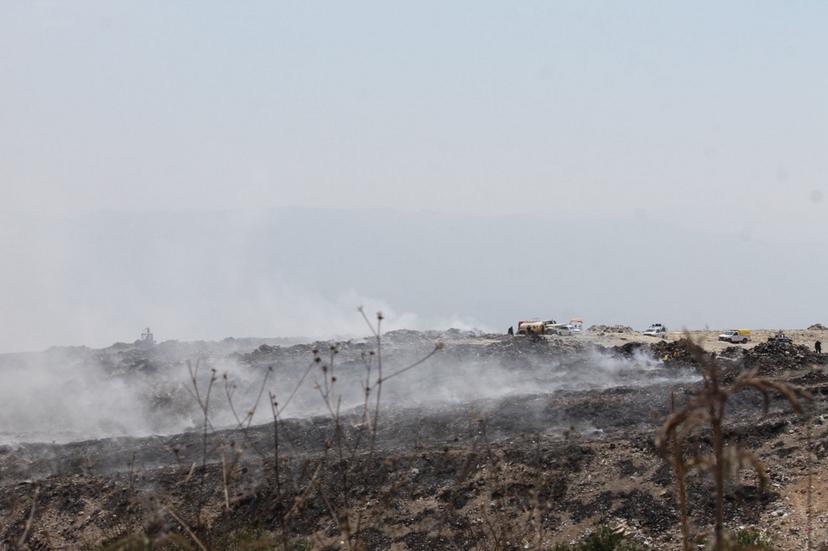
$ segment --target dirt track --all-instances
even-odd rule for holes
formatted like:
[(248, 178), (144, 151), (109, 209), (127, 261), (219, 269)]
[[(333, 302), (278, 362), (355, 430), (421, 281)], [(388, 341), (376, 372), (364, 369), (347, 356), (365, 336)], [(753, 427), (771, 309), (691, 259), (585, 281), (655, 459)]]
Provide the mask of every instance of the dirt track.
[[(521, 374), (511, 391), (427, 404), (406, 402), (406, 385), (393, 391), (390, 383), (373, 453), (359, 406), (343, 412), (341, 441), (329, 417), (292, 418), (280, 422), (280, 489), (273, 484), (273, 424), (238, 430), (212, 430), (206, 440), (208, 465), (202, 472), (202, 438), (197, 432), (164, 437), (92, 440), (64, 445), (26, 444), (0, 450), (2, 539), (10, 544), (22, 534), (34, 491), (28, 479), (36, 479), (39, 489), (36, 519), (28, 539), (31, 549), (88, 548), (141, 532), (159, 538), (184, 531), (182, 524), (193, 525), (208, 546), (219, 549), (277, 535), (286, 507), (294, 507), (287, 524), (290, 537), (318, 548), (340, 547), (346, 532), (343, 518), (335, 520), (329, 509), (350, 510), (352, 524), (360, 517), (360, 541), (372, 549), (490, 548), (496, 539), (505, 547), (536, 548), (571, 540), (597, 524), (616, 526), (641, 543), (657, 549), (677, 548), (678, 527), (670, 473), (652, 445), (658, 421), (668, 410), (671, 391), (680, 397), (695, 389), (691, 362), (683, 358), (675, 334), (663, 344), (637, 346), (635, 335), (537, 338), (457, 335), (441, 335), (447, 346), (427, 373), (436, 378), (457, 360), (476, 360), (475, 369), (500, 376), (503, 369)], [(756, 526), (775, 535), (779, 549), (799, 549), (804, 541), (805, 423), (791, 416), (781, 400), (773, 401), (770, 415), (759, 423), (761, 397), (747, 393), (734, 402), (730, 437), (755, 449), (769, 467), (770, 491), (759, 493), (753, 476), (742, 470), (743, 485), (734, 487), (727, 504), (729, 526)], [(825, 397), (828, 389), (825, 361), (802, 348), (746, 353), (711, 340), (711, 334), (694, 334), (704, 345), (723, 354), (723, 363), (736, 371), (747, 364), (810, 389), (816, 398), (816, 416), (811, 424), (817, 460), (814, 470), (816, 525), (822, 531), (828, 519), (824, 481), (828, 471)], [(388, 337), (389, 362), (407, 360), (428, 351), (434, 336), (403, 332)], [(285, 348), (261, 347), (241, 357), (252, 368), (288, 358), (311, 356), (314, 345)], [(712, 512), (706, 479), (694, 476), (691, 486), (691, 510), (698, 530), (707, 531)], [(341, 346), (342, 362), (337, 375), (343, 379), (359, 373), (359, 362), (351, 361), (364, 345)], [(592, 385), (589, 376), (599, 359), (612, 378)], [(643, 350), (654, 358), (668, 357), (664, 365), (640, 365)], [(577, 383), (567, 387), (545, 371), (551, 368)], [(814, 337), (804, 331), (793, 336), (803, 342)], [(226, 497), (222, 482), (230, 472)]]

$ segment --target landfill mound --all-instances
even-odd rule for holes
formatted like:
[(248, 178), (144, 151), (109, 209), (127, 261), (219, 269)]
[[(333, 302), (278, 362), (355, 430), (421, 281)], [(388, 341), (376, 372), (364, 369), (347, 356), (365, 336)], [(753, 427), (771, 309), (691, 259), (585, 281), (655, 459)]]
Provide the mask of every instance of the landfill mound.
[(828, 330), (828, 327), (820, 323), (817, 323), (812, 325), (807, 328), (810, 331), (823, 331)]
[(795, 370), (811, 365), (820, 364), (824, 361), (822, 356), (814, 353), (806, 346), (795, 344), (788, 340), (770, 338), (768, 341), (759, 343), (744, 355), (744, 367), (757, 369), (759, 373), (767, 375), (778, 374), (785, 370)]
[[(688, 339), (640, 343), (604, 348), (586, 339), (539, 336), (441, 334), (447, 346), (426, 363), (394, 379), (382, 391), (383, 404), (374, 433), (362, 407), (349, 407), (348, 391), (359, 393), (366, 367), (361, 358), (373, 351), (373, 338), (288, 345), (276, 341), (172, 346), (140, 352), (130, 348), (77, 352), (79, 358), (106, 358), (110, 376), (135, 370), (129, 381), (183, 369), (189, 352), (213, 353), (213, 366), (231, 360), (240, 370), (233, 375), (271, 373), (275, 381), (294, 381), (310, 365), (309, 394), (290, 396), (304, 407), (327, 392), (325, 373), (312, 358), (338, 358), (334, 374), (344, 399), (314, 415), (280, 417), (278, 424), (202, 428), (197, 411), (190, 411), (192, 430), (167, 436), (93, 439), (65, 444), (25, 443), (0, 448), (0, 545), (14, 546), (26, 529), (36, 484), (38, 505), (27, 539), (30, 549), (98, 548), (122, 545), (131, 534), (141, 536), (140, 544), (191, 540), (191, 529), (208, 549), (260, 548), (288, 543), (287, 548), (329, 550), (351, 548), (387, 550), (554, 548), (602, 525), (623, 533), (646, 550), (681, 548), (672, 474), (654, 444), (655, 431), (675, 400), (679, 404), (700, 391), (694, 345)], [(780, 396), (771, 396), (769, 415), (762, 417), (763, 397), (757, 392), (742, 393), (728, 404), (727, 438), (750, 447), (768, 467), (769, 491), (762, 492), (751, 476), (735, 484), (724, 508), (728, 527), (762, 527), (775, 536), (776, 548), (787, 551), (805, 548), (802, 526), (806, 439), (814, 444), (813, 471), (828, 473), (827, 377), (824, 358), (791, 343), (773, 341), (750, 348), (730, 347), (719, 354), (735, 372), (758, 365), (809, 390), (816, 398), (809, 433)], [(392, 371), (433, 351), (435, 334), (404, 331), (387, 337), (383, 356)], [(702, 532), (709, 527), (715, 505), (706, 477), (693, 474), (688, 480), (692, 525)], [(168, 395), (171, 403), (191, 399), (182, 387)], [(703, 433), (691, 448), (704, 450), (708, 444)], [(825, 511), (816, 513), (815, 526), (828, 520)], [(225, 389), (218, 386), (212, 399), (219, 402)], [(425, 388), (428, 402), (413, 399)], [(262, 384), (251, 378), (254, 394)]]
[(640, 342), (630, 342), (612, 348), (614, 352), (625, 357), (632, 357), (636, 355), (645, 354), (669, 367), (685, 367), (698, 365), (698, 360), (694, 351), (699, 347), (689, 339), (683, 338), (676, 341)]
[[(711, 359), (720, 359), (721, 367), (729, 370), (735, 367), (736, 372), (746, 369), (757, 369), (761, 375), (778, 375), (787, 370), (798, 370), (825, 365), (828, 360), (828, 356), (813, 352), (809, 347), (786, 340), (772, 337), (765, 342), (761, 342), (750, 348), (730, 346), (716, 353), (708, 353)], [(660, 341), (652, 343), (630, 342), (612, 349), (621, 356), (630, 357), (636, 354), (647, 353), (667, 366), (693, 366), (698, 367), (700, 358), (697, 357), (698, 345), (688, 338), (684, 337), (674, 341)]]
[(676, 341), (662, 341), (651, 344), (650, 349), (655, 357), (662, 359), (665, 363), (696, 364), (697, 362), (698, 346), (687, 338), (682, 338)]

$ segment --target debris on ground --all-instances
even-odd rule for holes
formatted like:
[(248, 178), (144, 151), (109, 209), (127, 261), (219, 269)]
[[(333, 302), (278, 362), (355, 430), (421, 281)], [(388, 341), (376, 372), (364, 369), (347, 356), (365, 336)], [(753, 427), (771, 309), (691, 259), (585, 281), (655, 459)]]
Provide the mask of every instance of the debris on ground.
[(654, 357), (665, 362), (665, 364), (670, 363), (685, 365), (695, 365), (698, 363), (694, 355), (694, 351), (698, 348), (692, 341), (686, 338), (682, 338), (676, 341), (662, 341), (650, 344), (650, 349)]
[(634, 329), (628, 326), (624, 325), (592, 325), (586, 330), (593, 333), (602, 334), (631, 334), (635, 333)]
[[(382, 392), (391, 407), (383, 409), (376, 434), (376, 450), (335, 459), (337, 433), (348, 442), (366, 441), (366, 426), (360, 408), (342, 411), (341, 434), (327, 413), (279, 420), (281, 486), (274, 485), (273, 423), (252, 426), (245, 431), (215, 428), (205, 437), (196, 430), (165, 436), (93, 439), (65, 444), (21, 443), (0, 448), (0, 546), (17, 544), (37, 495), (36, 517), (27, 540), (30, 549), (106, 548), (133, 534), (189, 536), (181, 521), (198, 530), (213, 549), (256, 547), (279, 538), (278, 519), (290, 509), (290, 543), (296, 548), (342, 549), (344, 536), (328, 507), (339, 507), (344, 483), (351, 484), (347, 496), (363, 523), (353, 547), (412, 550), (494, 548), (486, 522), (513, 531), (506, 536), (525, 549), (526, 527), (548, 547), (579, 540), (606, 525), (648, 550), (681, 547), (672, 476), (652, 440), (673, 396), (679, 401), (700, 391), (693, 343), (689, 339), (641, 343), (605, 348), (573, 338), (482, 336), (440, 333), (449, 344), (422, 374), (435, 379), (434, 393), (450, 391), (441, 403), (415, 404), (406, 403), (418, 380), (397, 379)], [(784, 399), (772, 397), (768, 416), (760, 420), (762, 396), (746, 395), (728, 406), (728, 437), (749, 446), (768, 468), (768, 491), (761, 493), (752, 477), (735, 484), (725, 510), (728, 528), (761, 526), (775, 537), (774, 548), (787, 551), (804, 548), (805, 469), (828, 473), (828, 409), (824, 400), (815, 401), (812, 421), (790, 415)], [(273, 366), (280, 381), (320, 351), (340, 354), (337, 386), (366, 370), (355, 358), (371, 350), (371, 338), (335, 343), (290, 344), (275, 341), (225, 344), (221, 361), (230, 359), (254, 371)], [(828, 383), (822, 358), (803, 346), (775, 338), (750, 348), (730, 346), (717, 354), (735, 370), (755, 367), (824, 396)], [(179, 352), (164, 357), (164, 343), (150, 350), (78, 351), (78, 357), (105, 358), (112, 377), (128, 372), (163, 373), (176, 367), (192, 350), (218, 355), (213, 344), (166, 346)], [(402, 365), (432, 348), (436, 334), (402, 331), (387, 335), (387, 366)], [(691, 521), (701, 532), (708, 531), (714, 505), (708, 479), (694, 473), (689, 477)], [(825, 497), (815, 493), (815, 527), (825, 526)], [(243, 454), (235, 468), (223, 469), (221, 462), (236, 453)], [(466, 395), (449, 384), (459, 372)], [(813, 464), (802, 452), (813, 441)], [(471, 388), (488, 391), (470, 399)], [(169, 400), (188, 399), (183, 390)], [(200, 467), (204, 450), (208, 453), (205, 468)]]
[(818, 364), (822, 362), (820, 356), (814, 353), (807, 346), (794, 344), (789, 338), (780, 338), (773, 336), (766, 341), (758, 344), (751, 349), (749, 354), (746, 354), (744, 359), (745, 367), (758, 369), (760, 374), (778, 374), (785, 370), (799, 369), (812, 364)]

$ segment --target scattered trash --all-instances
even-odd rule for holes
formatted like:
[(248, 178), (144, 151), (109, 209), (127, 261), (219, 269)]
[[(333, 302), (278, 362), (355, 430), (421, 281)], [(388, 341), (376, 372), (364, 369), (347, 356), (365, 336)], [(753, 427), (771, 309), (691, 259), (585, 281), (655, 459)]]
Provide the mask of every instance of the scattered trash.
[(630, 327), (625, 325), (599, 325), (591, 325), (587, 331), (594, 333), (603, 334), (619, 333), (622, 334), (632, 334), (636, 332)]

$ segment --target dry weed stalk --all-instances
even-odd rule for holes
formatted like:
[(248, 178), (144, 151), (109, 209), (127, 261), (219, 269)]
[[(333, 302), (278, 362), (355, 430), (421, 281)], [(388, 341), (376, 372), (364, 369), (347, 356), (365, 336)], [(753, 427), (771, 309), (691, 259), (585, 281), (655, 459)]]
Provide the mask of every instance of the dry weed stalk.
[(194, 368), (190, 361), (187, 362), (188, 371), (190, 378), (192, 389), (188, 389), (198, 405), (203, 417), (202, 444), (201, 463), (196, 525), (201, 527), (201, 514), (206, 501), (205, 491), (204, 487), (205, 483), (207, 467), (207, 449), (208, 433), (211, 426), (209, 418), (209, 403), (213, 388), (217, 378), (215, 369), (211, 369), (210, 373), (210, 377), (207, 383), (206, 388), (202, 394), (198, 381), (198, 373), (200, 366), (200, 359), (197, 359)]
[[(683, 551), (690, 551), (689, 538), (689, 530), (687, 497), (686, 484), (687, 466), (684, 461), (683, 452), (684, 439), (687, 434), (682, 431), (674, 430), (669, 433), (669, 455), (670, 463), (675, 472), (676, 486), (680, 515)], [(675, 400), (675, 394), (671, 392), (671, 415), (676, 415)]]
[(809, 407), (805, 418), (806, 426), (806, 460), (807, 476), (806, 499), (806, 542), (808, 551), (813, 550), (813, 467), (815, 456), (813, 445), (812, 425), (813, 421), (813, 408)]
[(250, 438), (249, 431), (252, 421), (263, 395), (268, 381), (273, 372), (273, 366), (269, 366), (266, 371), (253, 406), (246, 411), (244, 418), (240, 418), (236, 409), (233, 399), (233, 395), (237, 388), (235, 384), (230, 381), (228, 373), (223, 374), (225, 394), (230, 410), (236, 422), (235, 429), (241, 431), (245, 444), (251, 448), (264, 460), (265, 454), (256, 446), (254, 441)]
[(198, 537), (196, 534), (178, 514), (169, 506), (166, 506), (162, 509), (167, 513), (183, 528), (193, 541), (194, 541), (201, 551), (208, 551), (208, 550), (204, 543)]
[(40, 489), (39, 485), (35, 483), (32, 498), (32, 504), (22, 533), (17, 543), (17, 548), (22, 548), (26, 542), (33, 526)]
[[(363, 528), (365, 507), (355, 507), (353, 501), (352, 483), (349, 473), (349, 467), (361, 452), (365, 433), (369, 434), (366, 469), (373, 469), (381, 407), (382, 385), (390, 379), (411, 370), (427, 361), (444, 347), (439, 341), (430, 353), (410, 364), (387, 375), (383, 374), (382, 337), (382, 323), (385, 316), (377, 311), (375, 324), (370, 321), (361, 306), (358, 311), (366, 323), (375, 341), (375, 349), (361, 355), (366, 375), (363, 384), (363, 399), (362, 418), (352, 431), (346, 431), (341, 414), (342, 398), (337, 391), (336, 358), (339, 351), (338, 346), (331, 346), (328, 357), (324, 359), (318, 350), (314, 350), (314, 363), (319, 366), (322, 380), (315, 383), (333, 425), (333, 436), (325, 441), (323, 461), (327, 466), (329, 453), (336, 454), (336, 475), (339, 480), (339, 495), (331, 496), (323, 485), (316, 480), (316, 489), (338, 530), (342, 533), (346, 548), (351, 549), (357, 547), (357, 540)], [(371, 381), (375, 373), (376, 379)]]
[[(763, 396), (763, 415), (767, 415), (772, 392), (781, 395), (790, 405), (795, 412), (801, 414), (803, 410), (801, 400), (811, 400), (811, 395), (807, 391), (757, 374), (756, 370), (741, 372), (731, 384), (725, 384), (715, 358), (687, 336), (688, 346), (693, 357), (700, 366), (703, 379), (701, 391), (689, 399), (682, 409), (672, 412), (665, 420), (657, 435), (656, 444), (669, 460), (675, 471), (681, 509), (683, 544), (685, 550), (689, 549), (686, 504), (685, 475), (694, 469), (710, 471), (715, 485), (715, 507), (714, 550), (720, 551), (724, 550), (724, 498), (726, 477), (748, 463), (755, 471), (759, 480), (760, 489), (764, 489), (767, 478), (764, 467), (754, 454), (736, 445), (725, 447), (724, 426), (728, 399), (735, 394), (745, 390), (755, 390)], [(709, 430), (712, 437), (712, 453), (685, 459), (682, 445), (690, 434), (697, 430)]]
[[(359, 312), (367, 322), (377, 346), (362, 356), (365, 371), (362, 419), (352, 430), (346, 430), (341, 413), (342, 399), (338, 392), (336, 366), (337, 346), (331, 346), (328, 357), (324, 359), (315, 348), (312, 360), (283, 404), (278, 404), (274, 391), (267, 391), (273, 423), (273, 478), (277, 501), (281, 505), (288, 495), (293, 495), (292, 503), (286, 505), (278, 516), (281, 532), (281, 542), (268, 541), (287, 550), (291, 548), (289, 533), (289, 519), (299, 511), (315, 491), (339, 530), (348, 549), (359, 548), (357, 541), (363, 527), (364, 507), (355, 507), (349, 468), (356, 456), (364, 452), (365, 437), (369, 436), (366, 469), (372, 469), (376, 445), (380, 412), (382, 384), (422, 364), (444, 347), (438, 342), (431, 352), (413, 363), (385, 376), (382, 363), (382, 313), (377, 313), (376, 325), (371, 324), (360, 307)], [(253, 449), (266, 466), (267, 454), (256, 446), (255, 440), (250, 434), (253, 418), (273, 373), (273, 366), (269, 367), (263, 379), (254, 404), (241, 417), (234, 401), (236, 387), (227, 374), (223, 375), (225, 396), (236, 424), (234, 430), (240, 432), (245, 445), (236, 446), (231, 440), (229, 458), (222, 439), (214, 448), (208, 448), (208, 436), (214, 428), (210, 418), (210, 400), (218, 378), (215, 369), (211, 369), (209, 379), (205, 382), (199, 380), (201, 361), (186, 362), (191, 386), (186, 388), (198, 406), (201, 416), (201, 469), (194, 461), (183, 483), (188, 483), (197, 471), (200, 475), (198, 500), (196, 504), (196, 522), (192, 526), (168, 506), (162, 506), (160, 510), (174, 519), (199, 549), (206, 550), (210, 543), (203, 537), (210, 533), (201, 516), (207, 500), (206, 483), (208, 457), (220, 448), (221, 480), (224, 510), (231, 511), (230, 487), (237, 475), (238, 467), (246, 449)], [(325, 441), (323, 457), (306, 481), (304, 489), (300, 488), (301, 480), (294, 481), (289, 468), (287, 474), (281, 472), (281, 451), (280, 418), (314, 367), (320, 368), (322, 378), (316, 385), (333, 425), (333, 435)], [(336, 456), (335, 475), (340, 482), (334, 496), (323, 483), (322, 470), (329, 465), (328, 456), (332, 451)], [(126, 549), (139, 541), (131, 536), (117, 543), (119, 549)], [(175, 534), (164, 534), (164, 538), (183, 547), (190, 547)], [(174, 449), (177, 459), (180, 463), (179, 450)], [(283, 482), (290, 482), (290, 488), (286, 488)]]
[[(245, 444), (256, 452), (262, 462), (262, 466), (266, 471), (267, 454), (258, 448), (255, 442), (250, 436), (249, 431), (269, 380), (274, 371), (274, 366), (269, 366), (264, 376), (256, 396), (254, 404), (245, 412), (245, 416), (241, 418), (238, 413), (233, 398), (237, 386), (230, 382), (227, 374), (224, 375), (225, 387), (225, 394), (232, 414), (236, 422), (235, 430), (241, 431)], [(311, 370), (316, 364), (312, 361), (307, 367), (289, 395), (285, 403), (280, 406), (273, 391), (268, 390), (269, 405), (273, 422), (273, 465), (274, 487), (280, 504), (284, 494), (282, 483), (280, 448), (279, 421), (280, 415), (290, 403), (304, 382)], [(228, 510), (230, 506), (229, 502), (228, 487), (246, 449), (237, 446), (232, 464), (227, 468), (224, 463), (224, 455), (222, 455), (222, 472), (224, 479), (225, 504)], [(296, 498), (292, 508), (279, 517), (282, 545), (286, 550), (289, 545), (288, 529), (287, 522), (288, 518), (304, 501), (305, 496)]]

